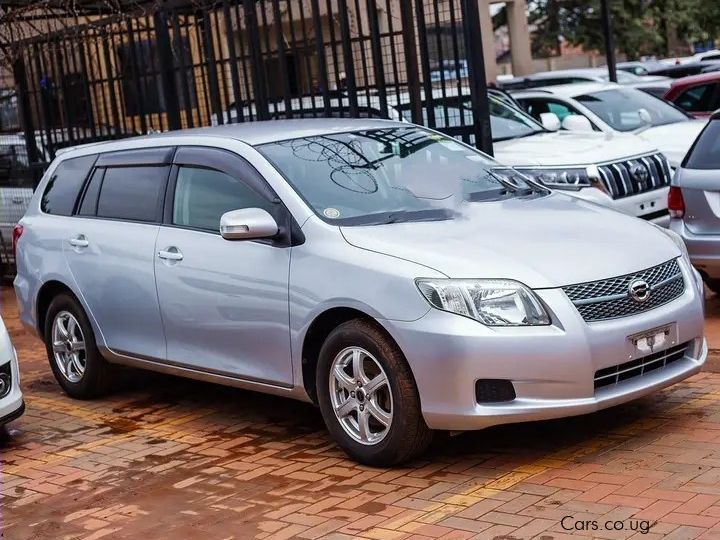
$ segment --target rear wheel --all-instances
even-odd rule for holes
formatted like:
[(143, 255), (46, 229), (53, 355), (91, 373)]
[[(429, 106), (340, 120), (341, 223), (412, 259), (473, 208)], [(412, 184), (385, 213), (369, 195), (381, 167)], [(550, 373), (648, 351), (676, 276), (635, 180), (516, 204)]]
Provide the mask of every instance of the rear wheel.
[(67, 294), (60, 294), (52, 300), (46, 314), (44, 331), (46, 348), (51, 368), (56, 379), (65, 392), (75, 398), (86, 399), (105, 394), (110, 387), (112, 367), (102, 358), (97, 348), (93, 331), (88, 319), (82, 307), (75, 298)]
[(431, 442), (432, 433), (422, 418), (419, 395), (410, 369), (398, 346), (378, 328), (369, 322), (357, 319), (344, 323), (331, 332), (320, 351), (317, 375), (318, 396), (323, 417), (331, 434), (345, 452), (358, 462), (378, 466), (390, 466), (407, 460), (423, 452)]

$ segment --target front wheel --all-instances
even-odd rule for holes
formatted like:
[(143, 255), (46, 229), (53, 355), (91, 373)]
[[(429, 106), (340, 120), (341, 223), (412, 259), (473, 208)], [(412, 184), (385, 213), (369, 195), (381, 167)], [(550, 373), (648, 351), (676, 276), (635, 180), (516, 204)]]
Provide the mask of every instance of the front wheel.
[(372, 323), (358, 319), (344, 323), (331, 332), (320, 351), (317, 374), (318, 398), (322, 414), (329, 431), (340, 447), (352, 458), (362, 463), (377, 466), (389, 466), (405, 461), (423, 452), (431, 442), (432, 432), (425, 423), (421, 413), (418, 391), (410, 369), (402, 353), (395, 343)]
[(718, 295), (720, 295), (720, 279), (716, 278), (712, 278), (706, 277), (704, 281), (708, 288), (713, 292)]

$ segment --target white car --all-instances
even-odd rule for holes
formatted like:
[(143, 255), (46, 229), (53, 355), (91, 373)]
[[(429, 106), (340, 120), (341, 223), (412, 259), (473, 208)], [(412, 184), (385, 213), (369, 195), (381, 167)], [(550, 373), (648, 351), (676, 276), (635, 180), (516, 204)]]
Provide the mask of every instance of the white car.
[[(606, 67), (570, 69), (540, 72), (529, 75), (498, 81), (501, 87), (506, 90), (525, 89), (549, 86), (590, 82), (605, 83), (609, 81), (609, 74)], [(617, 83), (630, 86), (669, 81), (668, 77), (647, 75), (642, 77), (622, 70), (617, 70)]]
[(19, 371), (16, 353), (1, 317), (0, 318), (0, 426), (6, 424), (22, 415), (25, 407), (19, 384)]
[(563, 129), (574, 131), (597, 131), (607, 133), (633, 133), (658, 149), (668, 158), (672, 168), (676, 169), (705, 124), (704, 120), (694, 120), (681, 110), (666, 102), (633, 88), (629, 88), (610, 83), (588, 83), (547, 87), (513, 93), (514, 97), (530, 115), (541, 121), (549, 119), (552, 125), (559, 119)]

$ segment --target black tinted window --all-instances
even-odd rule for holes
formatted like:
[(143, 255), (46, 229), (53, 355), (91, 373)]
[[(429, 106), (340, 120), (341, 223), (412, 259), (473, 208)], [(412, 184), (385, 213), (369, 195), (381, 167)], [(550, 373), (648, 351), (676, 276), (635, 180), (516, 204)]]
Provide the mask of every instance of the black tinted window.
[(46, 188), (41, 201), (41, 207), (42, 211), (50, 214), (67, 216), (71, 215), (83, 184), (97, 157), (93, 155), (63, 160), (55, 170)]
[(119, 167), (106, 169), (97, 204), (97, 216), (102, 217), (140, 221), (158, 221), (161, 200), (169, 170), (168, 166), (140, 166), (138, 167)]
[(222, 172), (209, 169), (186, 167), (180, 167), (178, 174), (175, 191), (173, 209), (173, 224), (212, 231), (219, 231), (220, 218), (226, 212), (233, 210), (248, 208), (262, 208), (272, 212), (272, 204), (238, 180)]
[(693, 87), (687, 90), (676, 99), (676, 104), (684, 110), (692, 112), (698, 112), (711, 111), (713, 107), (716, 88), (716, 84), (707, 84)]
[(709, 123), (694, 144), (689, 153), (682, 167), (692, 169), (720, 169), (720, 120), (714, 120)]

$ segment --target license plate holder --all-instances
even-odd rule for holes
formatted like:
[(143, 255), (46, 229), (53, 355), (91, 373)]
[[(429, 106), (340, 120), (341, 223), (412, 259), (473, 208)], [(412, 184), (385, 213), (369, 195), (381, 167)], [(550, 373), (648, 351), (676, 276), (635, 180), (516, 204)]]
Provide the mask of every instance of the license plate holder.
[(628, 341), (631, 350), (629, 355), (629, 359), (645, 356), (655, 352), (667, 349), (677, 344), (677, 323), (670, 323), (628, 336)]

